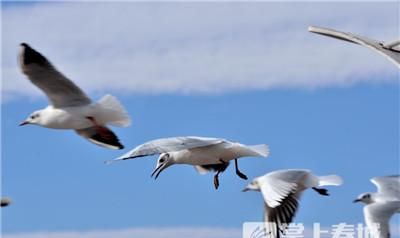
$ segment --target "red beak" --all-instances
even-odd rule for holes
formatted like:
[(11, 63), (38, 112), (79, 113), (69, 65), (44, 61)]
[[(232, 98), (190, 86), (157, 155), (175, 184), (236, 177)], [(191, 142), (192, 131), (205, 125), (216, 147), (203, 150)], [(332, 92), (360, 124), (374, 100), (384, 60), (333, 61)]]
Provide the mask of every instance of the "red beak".
[(29, 122), (28, 121), (24, 121), (20, 123), (19, 126), (23, 126), (29, 124)]

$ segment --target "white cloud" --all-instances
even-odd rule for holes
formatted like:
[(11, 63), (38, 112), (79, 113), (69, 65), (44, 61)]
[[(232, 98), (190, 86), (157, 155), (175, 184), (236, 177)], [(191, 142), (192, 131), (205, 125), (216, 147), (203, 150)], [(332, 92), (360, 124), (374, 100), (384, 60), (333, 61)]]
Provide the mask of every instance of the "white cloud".
[(25, 233), (7, 234), (3, 235), (3, 238), (108, 238), (112, 237), (123, 238), (131, 238), (135, 237), (146, 238), (173, 238), (180, 237), (203, 238), (236, 238), (241, 237), (241, 230), (232, 228), (163, 228), (156, 227), (152, 228), (134, 228), (118, 230), (90, 231), (68, 232), (69, 231), (61, 232), (45, 232)]
[(7, 96), (41, 94), (21, 74), (15, 61), (19, 42), (27, 42), (43, 53), (65, 74), (86, 90), (93, 92), (122, 91), (129, 93), (207, 93), (287, 87), (310, 88), (351, 84), (362, 81), (396, 80), (398, 71), (395, 66), (379, 55), (364, 48), (306, 32), (309, 25), (316, 25), (354, 32), (377, 39), (390, 40), (398, 37), (398, 18), (397, 3), (279, 3), (273, 2), (243, 3), (151, 3), (135, 2), (113, 3), (95, 3), (33, 4), (26, 6), (8, 6), (3, 9), (2, 44), (3, 94)]
[[(2, 238), (108, 238), (112, 237), (123, 238), (131, 238), (135, 237), (146, 238), (173, 238), (180, 237), (203, 238), (238, 238), (242, 237), (242, 228), (194, 227), (150, 227), (148, 228), (131, 228), (111, 230), (76, 231), (65, 231), (43, 232), (36, 232), (16, 233), (2, 234)], [(333, 227), (322, 227), (315, 231), (313, 227), (305, 227), (302, 233), (306, 237), (313, 237), (314, 232), (324, 238), (332, 237)], [(400, 229), (399, 224), (392, 223), (391, 226), (391, 233), (394, 238), (400, 235)], [(350, 229), (354, 229), (355, 234), (359, 234), (357, 228), (358, 224), (354, 224)], [(351, 225), (348, 222), (347, 225)]]

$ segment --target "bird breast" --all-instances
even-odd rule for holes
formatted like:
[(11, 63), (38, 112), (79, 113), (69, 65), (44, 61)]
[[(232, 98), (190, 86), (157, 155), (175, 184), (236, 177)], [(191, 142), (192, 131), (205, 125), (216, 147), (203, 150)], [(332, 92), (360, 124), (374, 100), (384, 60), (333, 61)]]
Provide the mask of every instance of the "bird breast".
[(41, 115), (42, 125), (49, 128), (58, 129), (81, 129), (93, 126), (93, 122), (86, 117), (93, 116), (93, 112), (89, 106), (85, 106), (83, 107), (76, 107), (64, 108), (60, 109), (58, 108), (49, 107), (42, 111)]

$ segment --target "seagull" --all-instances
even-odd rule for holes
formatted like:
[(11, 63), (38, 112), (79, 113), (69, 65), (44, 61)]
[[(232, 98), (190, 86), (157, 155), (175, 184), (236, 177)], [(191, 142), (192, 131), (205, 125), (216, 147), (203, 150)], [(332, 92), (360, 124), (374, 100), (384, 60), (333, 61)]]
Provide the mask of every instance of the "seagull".
[(370, 232), (373, 236), (373, 238), (389, 238), (390, 236), (389, 219), (396, 213), (400, 213), (400, 178), (399, 174), (394, 176), (373, 177), (370, 181), (378, 187), (378, 193), (364, 193), (358, 196), (358, 198), (353, 202), (361, 202), (367, 204), (364, 208), (364, 215), (365, 221)]
[(91, 142), (104, 147), (112, 149), (121, 149), (125, 147), (120, 143), (118, 138), (110, 129), (106, 127), (106, 124), (117, 126), (125, 127), (130, 125), (130, 119), (126, 111), (116, 98), (110, 95), (106, 95), (97, 102), (92, 102), (90, 98), (77, 86), (62, 74), (41, 54), (25, 43), (20, 43), (21, 48), (19, 56), (19, 62), (23, 73), (27, 76), (30, 81), (44, 92), (50, 101), (50, 105), (43, 109), (35, 111), (25, 120), (20, 125), (34, 124), (44, 127), (56, 129), (72, 129), (80, 135)]
[(3, 207), (5, 207), (11, 204), (11, 199), (7, 198), (1, 198), (0, 206)]
[(267, 157), (269, 153), (268, 146), (264, 144), (248, 146), (223, 139), (189, 136), (187, 137), (177, 137), (165, 138), (153, 140), (138, 146), (132, 150), (118, 158), (107, 162), (111, 162), (158, 154), (160, 154), (156, 167), (151, 176), (157, 178), (163, 170), (174, 164), (186, 164), (193, 165), (199, 173), (204, 174), (211, 171), (215, 171), (214, 180), (214, 184), (216, 190), (219, 186), (219, 174), (225, 171), (229, 164), (230, 160), (234, 160), (236, 173), (242, 180), (248, 177), (239, 170), (237, 159), (241, 157), (250, 156), (256, 156)]
[(277, 170), (256, 178), (242, 190), (243, 192), (252, 190), (253, 191), (261, 191), (265, 204), (264, 220), (267, 225), (264, 231), (272, 237), (277, 238), (281, 237), (281, 234), (284, 234), (286, 229), (292, 221), (299, 206), (299, 200), (304, 190), (311, 188), (322, 196), (329, 196), (327, 189), (317, 187), (322, 186), (331, 185), (338, 186), (343, 183), (342, 178), (336, 175), (320, 176), (313, 175), (310, 170), (290, 169), (286, 170)]

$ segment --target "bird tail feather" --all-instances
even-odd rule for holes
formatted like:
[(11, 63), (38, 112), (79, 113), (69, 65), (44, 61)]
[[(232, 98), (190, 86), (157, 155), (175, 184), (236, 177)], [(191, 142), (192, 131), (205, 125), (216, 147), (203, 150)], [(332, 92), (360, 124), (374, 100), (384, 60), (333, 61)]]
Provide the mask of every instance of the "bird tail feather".
[(114, 96), (107, 94), (98, 101), (98, 103), (105, 112), (103, 116), (105, 117), (104, 121), (110, 124), (115, 126), (126, 127), (130, 125), (131, 124), (131, 120), (127, 112), (123, 106), (121, 104)]
[(269, 155), (270, 151), (268, 145), (264, 144), (260, 144), (258, 145), (254, 145), (248, 146), (251, 150), (258, 154), (258, 156), (267, 157)]
[(319, 181), (319, 186), (323, 186), (328, 185), (338, 186), (342, 184), (343, 183), (343, 179), (340, 176), (336, 175), (328, 175), (326, 176), (320, 176), (318, 177)]

